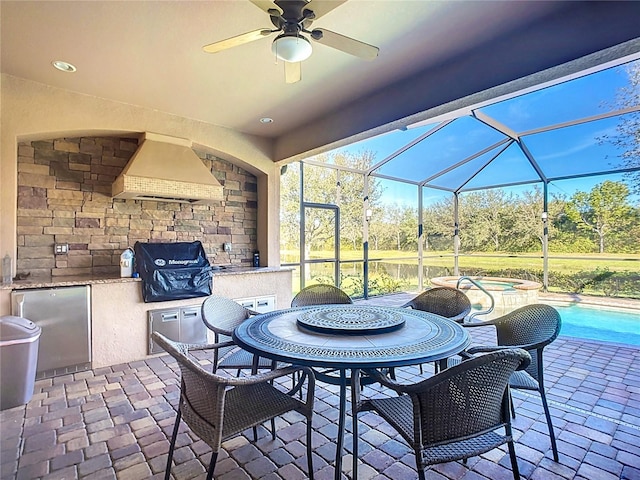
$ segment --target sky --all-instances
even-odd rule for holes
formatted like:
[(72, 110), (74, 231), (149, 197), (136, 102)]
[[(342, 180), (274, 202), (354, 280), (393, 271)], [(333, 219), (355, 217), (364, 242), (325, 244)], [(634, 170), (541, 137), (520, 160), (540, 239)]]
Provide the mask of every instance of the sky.
[[(629, 97), (622, 97), (623, 88), (629, 86), (628, 66), (622, 65), (483, 107), (479, 111), (519, 134), (545, 175), (551, 178), (612, 170), (619, 164), (621, 151), (606, 139), (617, 134), (617, 126), (631, 115), (640, 115), (638, 112), (621, 117), (613, 117), (541, 132), (535, 130), (598, 115), (621, 108), (624, 101), (629, 102)], [(419, 181), (432, 178), (431, 183), (435, 186), (454, 188), (466, 183), (469, 188), (480, 188), (502, 183), (528, 182), (539, 177), (517, 144), (499, 143), (509, 139), (503, 133), (467, 115), (457, 119), (378, 168), (376, 172), (398, 178)], [(364, 151), (375, 152), (376, 162), (380, 162), (431, 130), (435, 124), (387, 133), (333, 151), (355, 154)], [(572, 196), (577, 190), (587, 191), (606, 180), (622, 181), (622, 176), (618, 174), (585, 177), (580, 179), (551, 181), (549, 192)], [(384, 180), (384, 203), (417, 205), (415, 186)], [(440, 172), (482, 150), (488, 150), (484, 154), (438, 177)], [(429, 188), (424, 197), (427, 205), (432, 193), (438, 193)], [(514, 189), (532, 190), (534, 183)], [(631, 201), (640, 202), (639, 197), (633, 197)]]

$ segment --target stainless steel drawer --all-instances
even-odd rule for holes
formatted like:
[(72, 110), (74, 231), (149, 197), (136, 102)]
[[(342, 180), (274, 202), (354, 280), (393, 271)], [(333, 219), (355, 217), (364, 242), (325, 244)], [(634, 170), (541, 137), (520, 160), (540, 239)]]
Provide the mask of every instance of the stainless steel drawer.
[(152, 310), (148, 311), (149, 333), (149, 344), (148, 353), (151, 354), (161, 353), (163, 350), (151, 338), (152, 331), (158, 332), (172, 340), (179, 341), (185, 343), (207, 343), (207, 330), (201, 318), (201, 308), (199, 304), (193, 306)]

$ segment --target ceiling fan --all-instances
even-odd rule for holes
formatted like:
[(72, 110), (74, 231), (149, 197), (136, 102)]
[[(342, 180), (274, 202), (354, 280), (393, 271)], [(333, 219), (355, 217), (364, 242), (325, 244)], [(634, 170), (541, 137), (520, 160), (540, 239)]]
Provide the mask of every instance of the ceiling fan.
[(347, 0), (249, 0), (255, 5), (267, 13), (275, 29), (269, 28), (259, 29), (203, 46), (203, 50), (208, 53), (214, 53), (261, 39), (274, 33), (278, 33), (272, 44), (272, 52), (280, 59), (284, 61), (286, 83), (295, 83), (301, 79), (301, 62), (311, 56), (312, 48), (307, 36), (316, 42), (326, 45), (330, 47), (367, 60), (372, 60), (377, 57), (379, 48), (343, 35), (321, 28), (316, 28), (309, 30), (311, 23), (343, 3)]

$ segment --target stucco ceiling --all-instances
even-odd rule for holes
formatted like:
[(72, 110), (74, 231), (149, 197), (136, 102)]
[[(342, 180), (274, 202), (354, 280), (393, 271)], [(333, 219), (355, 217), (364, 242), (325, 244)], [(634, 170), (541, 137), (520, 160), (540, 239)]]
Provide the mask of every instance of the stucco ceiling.
[[(352, 138), (395, 126), (409, 116), (413, 122), (430, 109), (640, 37), (640, 2), (605, 2), (348, 0), (313, 24), (380, 47), (379, 58), (369, 62), (316, 43), (311, 57), (302, 63), (302, 81), (286, 85), (283, 62), (276, 62), (270, 49), (273, 36), (212, 55), (202, 52), (203, 45), (270, 25), (268, 15), (247, 0), (201, 1), (1, 1), (1, 72), (76, 92), (146, 107), (274, 140), (274, 160), (290, 159)], [(72, 74), (57, 71), (50, 65), (54, 59), (73, 63), (79, 70)], [(266, 126), (258, 121), (262, 116), (275, 119)]]

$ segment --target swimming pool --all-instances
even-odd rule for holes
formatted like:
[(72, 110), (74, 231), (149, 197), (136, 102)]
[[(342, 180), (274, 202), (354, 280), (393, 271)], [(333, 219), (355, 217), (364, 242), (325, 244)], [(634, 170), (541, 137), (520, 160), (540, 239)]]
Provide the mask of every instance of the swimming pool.
[(568, 305), (557, 303), (549, 303), (559, 311), (562, 320), (561, 335), (587, 339), (612, 342), (640, 346), (640, 312), (624, 309), (616, 309), (575, 304)]

